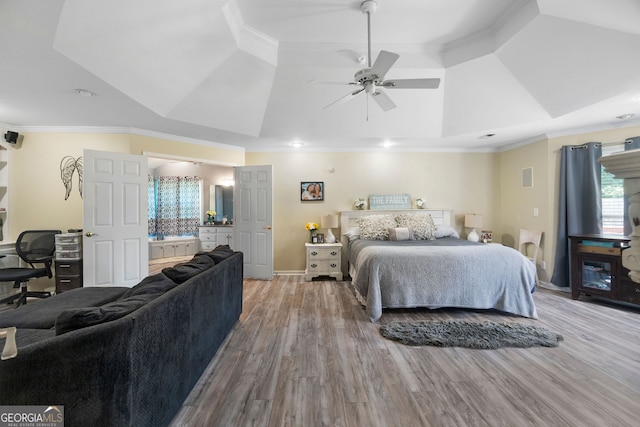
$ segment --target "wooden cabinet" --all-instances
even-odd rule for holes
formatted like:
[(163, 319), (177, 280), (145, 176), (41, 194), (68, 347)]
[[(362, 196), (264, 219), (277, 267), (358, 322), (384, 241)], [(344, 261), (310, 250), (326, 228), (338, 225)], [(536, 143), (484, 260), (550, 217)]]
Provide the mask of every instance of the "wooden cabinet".
[(571, 251), (572, 299), (578, 299), (581, 294), (637, 304), (640, 304), (640, 284), (633, 282), (628, 276), (629, 271), (622, 266), (622, 252), (629, 247), (630, 239), (622, 236), (600, 235), (570, 235)]
[(170, 239), (162, 241), (154, 241), (149, 243), (149, 258), (152, 259), (166, 258), (193, 255), (198, 251), (198, 239)]
[(341, 261), (342, 243), (332, 243), (318, 244), (306, 243), (306, 260), (305, 281), (310, 281), (315, 277), (326, 276), (335, 278), (340, 281), (342, 280)]
[(214, 249), (219, 245), (229, 245), (233, 250), (234, 246), (234, 230), (233, 226), (199, 226), (200, 251), (209, 251)]
[(217, 245), (217, 228), (209, 226), (203, 226), (199, 228), (200, 251), (209, 251), (214, 249)]

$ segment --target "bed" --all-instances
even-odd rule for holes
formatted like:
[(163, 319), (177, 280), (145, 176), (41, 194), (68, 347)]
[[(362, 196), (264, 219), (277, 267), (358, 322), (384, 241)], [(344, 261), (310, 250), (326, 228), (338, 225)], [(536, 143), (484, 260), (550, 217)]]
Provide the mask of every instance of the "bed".
[(348, 270), (357, 298), (365, 307), (370, 320), (374, 323), (381, 318), (383, 309), (424, 307), (431, 308), (449, 307), (475, 309), (493, 309), (529, 318), (538, 318), (532, 295), (535, 289), (536, 280), (535, 265), (515, 249), (498, 244), (473, 243), (460, 238), (452, 226), (452, 210), (424, 210), (407, 211), (346, 211), (341, 213), (341, 227), (342, 241), (345, 246)]

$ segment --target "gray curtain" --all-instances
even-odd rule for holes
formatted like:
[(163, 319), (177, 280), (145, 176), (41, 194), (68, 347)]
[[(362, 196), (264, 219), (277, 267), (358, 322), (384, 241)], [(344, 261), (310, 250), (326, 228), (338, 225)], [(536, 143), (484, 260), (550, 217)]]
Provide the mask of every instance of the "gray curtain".
[(590, 142), (586, 144), (575, 146), (562, 146), (560, 178), (558, 230), (557, 234), (556, 251), (553, 274), (551, 281), (555, 286), (570, 287), (570, 249), (569, 236), (579, 234), (602, 234), (601, 170), (601, 164), (596, 160), (602, 156), (601, 143)]
[[(629, 196), (625, 195), (624, 198), (624, 235), (628, 236), (632, 233), (632, 229), (628, 214), (629, 208)], [(625, 140), (624, 148), (626, 152), (628, 150), (639, 149), (640, 147), (640, 136), (631, 138)]]

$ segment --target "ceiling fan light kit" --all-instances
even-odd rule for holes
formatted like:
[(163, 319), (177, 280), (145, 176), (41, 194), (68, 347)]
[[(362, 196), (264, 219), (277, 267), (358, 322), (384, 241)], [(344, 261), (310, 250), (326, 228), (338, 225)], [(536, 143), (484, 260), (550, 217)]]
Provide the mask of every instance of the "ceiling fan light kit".
[(374, 0), (366, 0), (361, 3), (360, 8), (362, 12), (367, 15), (368, 54), (367, 57), (368, 67), (357, 71), (354, 76), (354, 81), (345, 84), (359, 86), (360, 88), (347, 94), (330, 104), (324, 107), (325, 109), (342, 103), (354, 98), (357, 95), (363, 92), (372, 97), (383, 111), (387, 111), (397, 107), (381, 88), (394, 89), (437, 89), (441, 80), (438, 78), (406, 79), (384, 80), (386, 74), (399, 58), (398, 54), (382, 50), (381, 51), (372, 66), (371, 61), (371, 14), (377, 10), (377, 2)]

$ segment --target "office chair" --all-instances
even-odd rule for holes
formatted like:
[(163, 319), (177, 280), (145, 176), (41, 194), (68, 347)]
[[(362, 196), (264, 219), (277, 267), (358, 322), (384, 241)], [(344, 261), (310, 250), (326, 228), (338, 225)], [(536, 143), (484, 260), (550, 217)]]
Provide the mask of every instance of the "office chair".
[[(31, 278), (46, 277), (52, 278), (52, 270), (51, 266), (55, 251), (55, 235), (62, 232), (59, 230), (28, 230), (22, 232), (17, 239), (15, 249), (17, 255), (31, 267), (20, 267), (0, 268), (0, 282), (14, 282), (14, 288), (21, 288), (21, 292), (13, 295), (0, 301), (0, 303), (12, 303), (17, 299), (16, 307), (27, 303), (27, 297), (34, 297), (43, 298), (51, 296), (51, 292), (32, 292), (28, 291), (27, 283)], [(35, 264), (42, 264), (42, 267), (36, 268)]]

